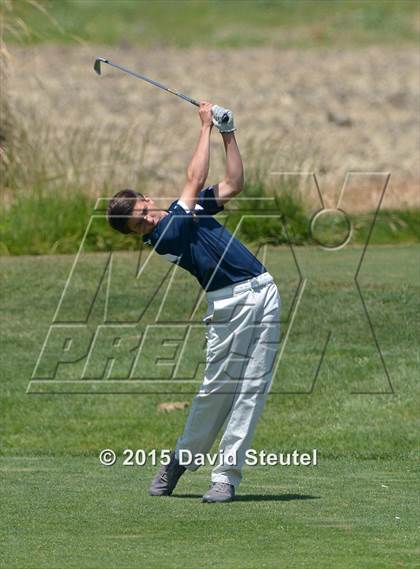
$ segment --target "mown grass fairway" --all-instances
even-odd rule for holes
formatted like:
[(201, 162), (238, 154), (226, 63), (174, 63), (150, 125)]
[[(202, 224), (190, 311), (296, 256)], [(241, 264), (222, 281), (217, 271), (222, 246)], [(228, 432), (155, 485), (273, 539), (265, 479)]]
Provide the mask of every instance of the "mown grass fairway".
[(416, 532), (418, 524), (415, 513), (418, 496), (416, 489), (416, 473), (406, 461), (358, 461), (353, 459), (329, 460), (322, 457), (318, 467), (282, 467), (248, 468), (238, 501), (227, 505), (202, 504), (199, 499), (207, 487), (209, 474), (207, 469), (183, 476), (173, 497), (154, 498), (147, 496), (147, 488), (154, 469), (116, 465), (112, 467), (101, 466), (97, 458), (22, 458), (6, 458), (0, 461), (1, 474), (6, 482), (2, 520), (8, 524), (2, 533), (4, 567), (12, 569), (37, 569), (46, 567), (87, 568), (160, 568), (182, 569), (209, 568), (221, 565), (227, 569), (289, 569), (319, 567), (327, 569), (352, 568), (386, 569), (415, 567)]
[[(77, 567), (81, 568), (148, 567), (211, 567), (221, 563), (228, 568), (394, 568), (415, 566), (415, 539), (419, 506), (415, 460), (418, 448), (418, 351), (417, 338), (419, 246), (369, 247), (358, 279), (389, 373), (393, 394), (379, 361), (353, 280), (362, 247), (350, 247), (334, 254), (310, 247), (296, 248), (297, 259), (308, 280), (283, 361), (255, 439), (253, 447), (277, 452), (318, 448), (319, 466), (246, 468), (237, 504), (212, 507), (199, 501), (209, 482), (209, 469), (185, 475), (173, 499), (152, 499), (146, 491), (154, 469), (116, 465), (109, 468), (99, 465), (98, 454), (102, 448), (113, 448), (121, 458), (123, 448), (171, 448), (182, 429), (188, 410), (160, 413), (156, 405), (163, 401), (191, 401), (192, 395), (178, 386), (176, 395), (26, 395), (31, 374), (73, 261), (73, 256), (1, 258), (2, 336), (2, 394), (1, 403), (3, 564), (9, 568)], [(267, 264), (279, 286), (283, 301), (283, 338), (287, 333), (290, 309), (297, 284), (296, 270), (286, 247), (267, 249)], [(88, 254), (85, 260), (85, 276), (71, 293), (69, 310), (77, 311), (95, 283), (95, 269), (104, 262), (104, 254)], [(190, 275), (178, 276), (176, 293), (167, 296), (166, 314), (175, 320), (183, 317), (181, 298), (188, 300), (198, 290)], [(131, 286), (133, 253), (119, 253), (117, 283)], [(312, 394), (289, 394), (310, 389), (313, 370), (328, 329), (333, 333)], [(121, 288), (112, 300), (118, 309), (133, 310), (146, 299), (137, 291), (132, 298)], [(148, 276), (156, 280), (169, 266), (156, 258)]]

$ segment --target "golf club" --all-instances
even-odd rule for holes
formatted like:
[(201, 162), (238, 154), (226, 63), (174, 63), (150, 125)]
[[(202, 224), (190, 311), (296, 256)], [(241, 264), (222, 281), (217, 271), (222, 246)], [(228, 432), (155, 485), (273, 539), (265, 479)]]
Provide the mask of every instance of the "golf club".
[[(114, 63), (109, 60), (102, 57), (98, 57), (95, 59), (94, 68), (95, 72), (99, 75), (101, 75), (101, 62), (109, 65), (137, 78), (145, 81), (182, 99), (187, 101), (196, 106), (199, 107), (200, 105), (199, 101), (187, 96), (164, 85), (141, 74), (135, 72), (124, 67)], [(222, 122), (226, 123), (229, 119), (227, 112), (222, 118)]]

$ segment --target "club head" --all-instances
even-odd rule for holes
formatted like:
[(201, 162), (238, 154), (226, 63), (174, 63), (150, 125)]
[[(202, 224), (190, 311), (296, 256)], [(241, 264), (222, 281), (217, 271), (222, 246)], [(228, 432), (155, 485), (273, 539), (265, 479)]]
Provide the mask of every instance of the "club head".
[(99, 57), (97, 58), (96, 59), (94, 65), (94, 69), (97, 74), (100, 75), (101, 75), (101, 62), (107, 63), (107, 61), (105, 58)]

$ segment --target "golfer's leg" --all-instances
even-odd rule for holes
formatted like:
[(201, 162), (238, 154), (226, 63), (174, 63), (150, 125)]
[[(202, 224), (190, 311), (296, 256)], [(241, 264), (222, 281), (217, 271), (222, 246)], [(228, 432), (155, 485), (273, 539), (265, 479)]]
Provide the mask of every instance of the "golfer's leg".
[[(175, 451), (178, 458), (180, 454), (180, 450), (185, 450), (190, 452), (193, 459), (198, 454), (204, 454), (209, 452), (229, 412), (233, 395), (231, 394), (225, 394), (219, 390), (211, 392), (199, 392), (194, 398), (186, 424), (182, 435), (177, 442)], [(198, 467), (194, 462), (189, 465), (184, 465), (190, 470), (196, 470)]]
[[(242, 476), (241, 472), (245, 459), (246, 451), (250, 448), (257, 424), (263, 410), (272, 381), (276, 355), (279, 343), (280, 334), (279, 311), (279, 298), (277, 293), (268, 292), (268, 301), (265, 305), (265, 315), (260, 323), (256, 325), (249, 358), (242, 381), (228, 417), (225, 430), (220, 443), (220, 450), (224, 459), (212, 471), (212, 482), (225, 482), (236, 486), (240, 483)], [(229, 462), (234, 462), (233, 467)]]
[[(193, 401), (190, 411), (182, 436), (178, 439), (175, 451), (178, 458), (181, 449), (189, 451), (193, 456), (209, 452), (230, 410), (234, 394), (229, 384), (229, 378), (226, 373), (226, 355), (228, 336), (227, 330), (217, 330), (210, 324), (208, 331), (208, 340), (206, 358), (206, 365), (203, 382)], [(199, 467), (193, 463), (186, 467), (191, 470), (195, 470)]]
[[(197, 395), (194, 399), (182, 436), (178, 439), (176, 447), (176, 455), (179, 456), (181, 448), (190, 451), (192, 455), (205, 453), (209, 452), (220, 430), (230, 413), (238, 384), (231, 378), (242, 378), (244, 366), (242, 360), (234, 357), (238, 350), (238, 342), (250, 342), (250, 331), (247, 326), (250, 322), (250, 310), (246, 303), (246, 296), (240, 299), (246, 304), (242, 307), (234, 298), (219, 303), (215, 316), (216, 323), (209, 326), (205, 373), (203, 382)], [(192, 463), (188, 468), (193, 471), (199, 467)], [(230, 318), (232, 307), (236, 307), (234, 317)]]

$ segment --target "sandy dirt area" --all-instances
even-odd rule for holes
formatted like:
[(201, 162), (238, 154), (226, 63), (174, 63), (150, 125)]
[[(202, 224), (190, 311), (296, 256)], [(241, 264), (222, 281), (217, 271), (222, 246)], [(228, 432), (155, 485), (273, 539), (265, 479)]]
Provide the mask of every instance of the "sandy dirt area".
[[(197, 98), (206, 99), (234, 109), (239, 139), (248, 172), (259, 166), (268, 178), (271, 171), (294, 172), (316, 172), (327, 203), (332, 206), (348, 171), (360, 173), (353, 180), (350, 199), (358, 210), (369, 210), (375, 207), (382, 186), (374, 181), (377, 172), (392, 174), (383, 206), (388, 208), (419, 205), (418, 170), (419, 131), (419, 53), (414, 49), (363, 48), (345, 51), (329, 50), (281, 50), (268, 48), (217, 50), (144, 49), (134, 48), (40, 46), (15, 50), (11, 59), (10, 92), (15, 109), (27, 126), (34, 143), (51, 155), (49, 170), (70, 184), (75, 178), (90, 192), (98, 194), (113, 190), (131, 186), (168, 198), (178, 194), (183, 182), (185, 169), (196, 139), (199, 125), (195, 107), (108, 67), (100, 78), (91, 69), (95, 56), (104, 56), (141, 72)], [(218, 133), (213, 132), (213, 159), (209, 182), (216, 182), (223, 174), (222, 145)]]

